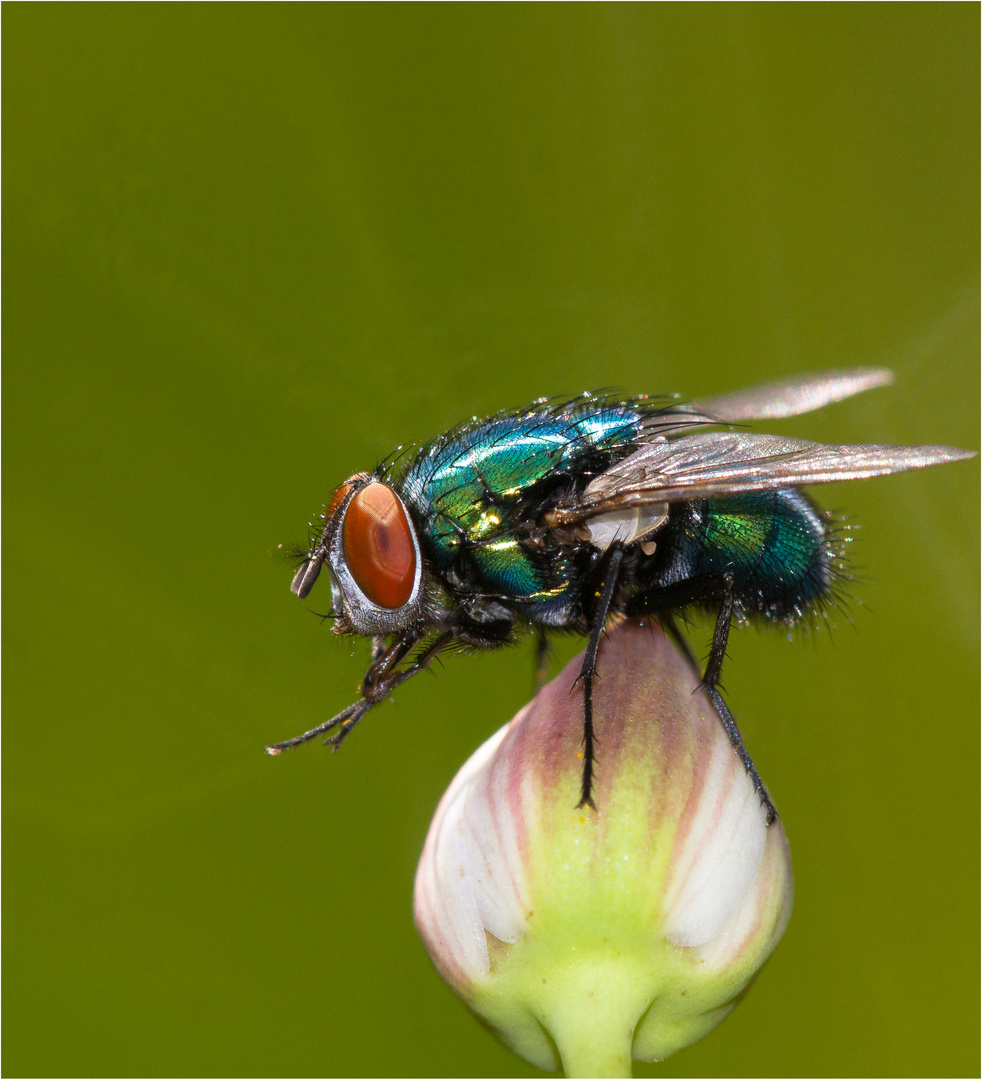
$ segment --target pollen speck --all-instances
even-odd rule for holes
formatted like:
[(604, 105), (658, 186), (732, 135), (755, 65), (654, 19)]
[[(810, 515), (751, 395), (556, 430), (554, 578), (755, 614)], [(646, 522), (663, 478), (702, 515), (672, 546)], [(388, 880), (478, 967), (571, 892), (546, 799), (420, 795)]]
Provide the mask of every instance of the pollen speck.
[(577, 756), (580, 760), (581, 759), (583, 758), (583, 754), (582, 750), (577, 752)]

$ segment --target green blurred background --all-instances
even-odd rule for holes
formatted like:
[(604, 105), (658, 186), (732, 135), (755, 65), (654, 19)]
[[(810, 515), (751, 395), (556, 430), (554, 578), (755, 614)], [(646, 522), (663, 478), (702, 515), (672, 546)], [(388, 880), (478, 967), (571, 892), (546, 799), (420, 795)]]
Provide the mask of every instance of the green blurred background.
[[(413, 870), (435, 802), (463, 759), (526, 700), (532, 679), (528, 649), (453, 660), (370, 717), (337, 758), (314, 745), (273, 761), (261, 747), (314, 724), (350, 701), (366, 664), (366, 643), (336, 639), (289, 594), (290, 567), (270, 553), (299, 538), (341, 478), (471, 415), (585, 387), (702, 394), (826, 366), (891, 365), (897, 385), (770, 429), (828, 441), (946, 442), (978, 449), (977, 5), (21, 5), (4, 8), (6, 476), (6, 1075), (529, 1075), (532, 1071), (474, 1023), (432, 971), (410, 921)], [(824, 489), (820, 498), (859, 521), (856, 599), (829, 635), (734, 634), (726, 690), (792, 840), (798, 898), (787, 936), (747, 1000), (714, 1035), (641, 1075), (963, 1075), (977, 1072), (978, 820), (977, 463)]]

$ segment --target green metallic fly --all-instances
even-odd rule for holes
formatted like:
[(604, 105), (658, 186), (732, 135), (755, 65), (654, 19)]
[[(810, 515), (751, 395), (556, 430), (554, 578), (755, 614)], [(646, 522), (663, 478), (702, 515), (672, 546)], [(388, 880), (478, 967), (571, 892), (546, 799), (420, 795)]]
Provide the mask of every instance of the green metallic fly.
[(695, 401), (587, 394), (576, 398), (538, 400), (527, 408), (467, 422), (416, 450), (398, 470), (385, 466), (352, 476), (336, 490), (299, 560), (291, 589), (303, 599), (325, 567), (331, 580), (333, 632), (371, 637), (371, 660), (358, 701), (307, 733), (265, 748), (271, 755), (324, 734), (336, 750), (362, 717), (450, 645), (479, 649), (511, 644), (524, 629), (537, 633), (541, 671), (549, 632), (573, 632), (589, 637), (580, 677), (584, 692), (583, 774), (579, 806), (593, 806), (594, 742), (592, 691), (601, 636), (610, 618), (650, 616), (658, 620), (694, 661), (674, 618), (689, 607), (715, 614), (713, 639), (702, 682), (772, 821), (775, 812), (718, 686), (731, 623), (758, 619), (792, 624), (834, 600), (836, 581), (848, 576), (843, 563), (843, 537), (832, 516), (819, 510), (798, 486), (870, 477), (967, 458), (973, 453), (943, 446), (827, 445), (764, 434), (709, 428), (798, 415), (892, 381), (886, 369), (858, 369), (813, 374)]

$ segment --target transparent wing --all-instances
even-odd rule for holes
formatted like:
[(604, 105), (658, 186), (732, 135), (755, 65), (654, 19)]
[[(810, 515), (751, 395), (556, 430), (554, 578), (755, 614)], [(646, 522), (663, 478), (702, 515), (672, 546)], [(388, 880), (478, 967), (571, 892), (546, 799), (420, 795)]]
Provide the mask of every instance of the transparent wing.
[(898, 446), (887, 444), (829, 445), (764, 434), (715, 432), (685, 436), (672, 441), (660, 440), (646, 445), (592, 481), (574, 503), (558, 506), (546, 520), (553, 525), (569, 525), (617, 509), (756, 491), (876, 476), (972, 457), (975, 453), (945, 446)]
[(734, 423), (758, 419), (784, 418), (809, 412), (873, 388), (889, 384), (893, 378), (892, 371), (882, 368), (858, 368), (812, 373), (788, 379), (771, 382), (723, 395), (699, 398), (691, 403), (690, 408), (697, 413), (714, 417), (723, 422)]
[(812, 411), (870, 389), (889, 384), (893, 378), (892, 371), (882, 368), (858, 368), (819, 372), (758, 385), (723, 395), (703, 397), (647, 418), (643, 423), (644, 438), (653, 439), (690, 428), (723, 423), (739, 423), (752, 420), (790, 417)]

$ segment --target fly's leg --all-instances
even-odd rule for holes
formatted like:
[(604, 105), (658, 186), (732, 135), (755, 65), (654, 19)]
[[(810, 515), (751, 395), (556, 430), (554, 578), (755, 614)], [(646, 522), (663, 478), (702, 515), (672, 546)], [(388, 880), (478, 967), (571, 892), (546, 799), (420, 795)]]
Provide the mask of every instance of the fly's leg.
[[(643, 597), (629, 610), (630, 614), (654, 613), (673, 610), (694, 603), (718, 602), (719, 606), (709, 656), (700, 684), (710, 698), (729, 740), (750, 776), (757, 794), (766, 812), (768, 826), (776, 818), (777, 813), (743, 741), (737, 724), (718, 689), (722, 664), (725, 657), (734, 604), (733, 578), (728, 572), (694, 578)], [(680, 643), (681, 635), (670, 615), (663, 619), (663, 625), (676, 643)], [(691, 649), (686, 645), (681, 649), (698, 672)]]
[(378, 636), (372, 637), (371, 663), (364, 677), (361, 690), (362, 696), (372, 701), (371, 687), (382, 683), (390, 672), (404, 659), (420, 639), (420, 635), (407, 630), (401, 634), (386, 649), (384, 637)]
[(550, 644), (543, 626), (537, 626), (535, 632), (536, 636), (535, 653), (535, 676), (533, 693), (537, 694), (543, 689), (548, 679), (548, 669), (550, 653)]
[(265, 752), (271, 756), (276, 756), (286, 750), (310, 741), (340, 725), (349, 722), (354, 715), (359, 713), (355, 722), (373, 705), (363, 700), (353, 704), (331, 719), (296, 737), (274, 744), (265, 747)]
[(604, 626), (616, 585), (623, 554), (623, 545), (615, 542), (608, 551), (590, 629), (588, 643), (580, 673), (576, 682), (582, 681), (584, 688), (584, 719), (583, 764), (581, 796), (576, 809), (587, 806), (596, 811), (592, 796), (594, 753), (594, 739), (592, 697), (593, 679), (596, 673), (596, 659)]
[(401, 635), (386, 649), (384, 637), (378, 636), (372, 638), (372, 662), (362, 685), (362, 700), (354, 703), (332, 718), (296, 737), (265, 747), (266, 753), (275, 756), (286, 750), (310, 741), (337, 728), (341, 729), (338, 734), (327, 740), (337, 747), (346, 735), (363, 716), (388, 695), (394, 687), (420, 669), (419, 662), (404, 672), (397, 673), (403, 677), (393, 682), (392, 671), (405, 657), (419, 640), (418, 635), (408, 632)]
[(434, 640), (428, 647), (423, 650), (410, 666), (393, 672), (391, 664), (386, 670), (386, 674), (371, 683), (367, 675), (362, 688), (364, 708), (342, 721), (337, 732), (325, 741), (325, 745), (330, 744), (336, 752), (355, 725), (371, 708), (388, 698), (392, 691), (413, 676), (426, 669), (434, 657), (447, 646), (454, 636), (451, 632), (446, 632)]
[(744, 744), (737, 724), (717, 687), (728, 638), (732, 617), (734, 600), (731, 575), (724, 576), (727, 588), (723, 595), (714, 630), (713, 639), (701, 684), (712, 702), (731, 744), (738, 754), (751, 778), (758, 796), (766, 811), (768, 826), (773, 822), (777, 814), (753, 762)]
[(664, 614), (659, 617), (662, 627), (688, 662), (701, 681), (700, 665), (693, 651), (689, 640), (680, 630), (674, 617), (670, 614)]
[(771, 801), (753, 762), (744, 744), (737, 724), (716, 686), (703, 686), (712, 702), (731, 744), (738, 754), (752, 780), (755, 790), (766, 813), (766, 822), (769, 826), (777, 816), (776, 809)]

